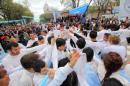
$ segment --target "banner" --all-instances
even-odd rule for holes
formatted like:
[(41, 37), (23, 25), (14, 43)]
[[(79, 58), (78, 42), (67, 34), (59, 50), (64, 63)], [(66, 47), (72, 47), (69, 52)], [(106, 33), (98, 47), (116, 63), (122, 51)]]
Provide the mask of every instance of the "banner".
[(120, 0), (120, 7), (119, 18), (123, 19), (127, 17), (130, 17), (130, 0)]
[(69, 14), (73, 15), (78, 14), (84, 14), (85, 12), (88, 8), (89, 4), (85, 4), (85, 5), (78, 7), (69, 11)]

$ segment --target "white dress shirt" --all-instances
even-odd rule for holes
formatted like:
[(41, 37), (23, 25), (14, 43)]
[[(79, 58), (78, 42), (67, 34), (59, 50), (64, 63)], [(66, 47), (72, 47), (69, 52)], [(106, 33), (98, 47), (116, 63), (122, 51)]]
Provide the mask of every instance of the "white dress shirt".
[(10, 81), (9, 86), (34, 86), (33, 81), (34, 74), (23, 69), (24, 70), (17, 71), (13, 73), (8, 77), (10, 77)]
[(28, 41), (27, 46), (28, 47), (32, 46), (34, 42), (38, 41), (38, 39), (36, 37), (35, 40), (31, 40), (31, 39)]
[(123, 61), (126, 61), (127, 59), (127, 50), (124, 46), (118, 45), (111, 45), (109, 46), (104, 48), (102, 52), (102, 54), (106, 54), (110, 52), (114, 52), (118, 53), (121, 57)]
[(34, 52), (40, 50), (44, 49), (46, 46), (47, 45), (41, 45), (31, 48), (25, 49), (21, 49), (20, 51), (20, 54), (15, 56), (12, 56), (9, 52), (8, 55), (2, 60), (2, 64), (3, 64), (5, 69), (6, 69), (8, 73), (11, 73), (17, 69), (17, 67), (19, 67), (21, 65), (20, 60), (24, 55)]
[(109, 32), (106, 30), (102, 30), (98, 32), (97, 40), (99, 41), (103, 41), (104, 34)]

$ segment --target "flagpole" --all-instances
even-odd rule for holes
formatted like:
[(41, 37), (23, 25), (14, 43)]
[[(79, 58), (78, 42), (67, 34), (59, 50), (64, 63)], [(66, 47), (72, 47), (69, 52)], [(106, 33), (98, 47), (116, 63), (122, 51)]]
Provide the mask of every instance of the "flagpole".
[(93, 1), (91, 0), (90, 1), (88, 5), (84, 14), (86, 17), (86, 14), (91, 3)]

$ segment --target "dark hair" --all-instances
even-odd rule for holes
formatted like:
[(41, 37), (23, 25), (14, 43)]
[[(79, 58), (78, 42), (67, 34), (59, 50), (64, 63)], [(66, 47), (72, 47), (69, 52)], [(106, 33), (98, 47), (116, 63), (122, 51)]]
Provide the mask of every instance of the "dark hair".
[(43, 40), (44, 38), (42, 36), (38, 36), (38, 40)]
[(70, 45), (74, 48), (76, 48), (76, 45), (72, 39), (70, 39)]
[(30, 37), (31, 34), (35, 34), (33, 33), (35, 32), (31, 31), (27, 33), (29, 34)]
[(94, 52), (92, 48), (88, 47), (83, 49), (83, 53), (85, 53), (87, 58), (87, 62), (91, 62), (93, 60)]
[(83, 49), (85, 47), (86, 43), (85, 39), (81, 38), (79, 38), (76, 43), (78, 47), (78, 48)]
[(87, 31), (84, 30), (82, 31), (83, 35), (87, 37), (87, 33), (88, 35)]
[(60, 27), (64, 27), (64, 24), (62, 23), (61, 22)]
[(19, 46), (18, 43), (13, 42), (9, 42), (7, 45), (7, 50), (9, 50), (13, 47), (18, 47)]
[(123, 86), (117, 79), (111, 78), (107, 78), (109, 79), (105, 79), (102, 85), (103, 86)]
[(97, 32), (95, 31), (91, 31), (89, 35), (91, 37), (89, 38), (95, 39), (97, 36)]
[(112, 34), (108, 33), (103, 34), (107, 37), (108, 37)]
[(42, 31), (47, 34), (47, 31), (45, 30)]
[(63, 67), (64, 66), (69, 62), (71, 61), (67, 58), (64, 58), (60, 60), (58, 64), (59, 67)]
[(43, 62), (43, 61), (39, 59), (39, 55), (38, 54), (30, 53), (31, 54), (24, 55), (21, 59), (20, 61), (23, 67), (23, 68), (28, 69), (33, 68), (35, 72), (40, 72), (41, 70), (41, 68), (45, 67), (45, 62)]
[(65, 40), (61, 38), (57, 38), (56, 40), (56, 44), (57, 48), (61, 46), (66, 44), (66, 41)]
[(103, 60), (106, 71), (106, 73), (104, 79), (104, 80), (110, 77), (111, 74), (119, 70), (123, 64), (122, 58), (121, 57), (118, 53), (112, 52), (109, 53), (104, 55), (103, 56)]
[(6, 74), (7, 76), (7, 71), (1, 66), (0, 67), (0, 79), (2, 79)]
[(34, 64), (34, 68), (32, 68), (36, 71), (34, 72), (41, 72), (41, 68), (45, 67), (45, 62), (39, 59), (40, 60), (36, 60), (38, 61)]
[(49, 38), (47, 39), (49, 44), (51, 44), (52, 37), (53, 38), (55, 37), (53, 36), (49, 36), (51, 37), (47, 37)]
[(31, 48), (37, 46), (38, 46), (38, 42), (37, 41), (35, 42), (29, 47), (26, 48)]
[[(59, 86), (78, 86), (78, 79), (76, 73), (74, 71), (72, 72), (68, 75), (66, 80), (62, 83), (63, 84)], [(69, 59), (67, 58), (63, 58), (65, 59), (61, 59), (58, 64), (58, 67), (62, 67), (66, 65), (69, 61)]]
[(66, 28), (68, 31), (69, 27), (69, 26), (67, 26)]

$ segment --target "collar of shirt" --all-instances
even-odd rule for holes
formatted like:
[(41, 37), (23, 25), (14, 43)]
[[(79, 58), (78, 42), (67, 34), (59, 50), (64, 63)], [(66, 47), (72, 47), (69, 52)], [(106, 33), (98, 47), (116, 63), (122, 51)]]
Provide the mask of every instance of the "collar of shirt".
[(29, 76), (32, 78), (34, 77), (34, 73), (28, 72), (30, 71), (25, 70), (24, 72)]

